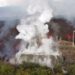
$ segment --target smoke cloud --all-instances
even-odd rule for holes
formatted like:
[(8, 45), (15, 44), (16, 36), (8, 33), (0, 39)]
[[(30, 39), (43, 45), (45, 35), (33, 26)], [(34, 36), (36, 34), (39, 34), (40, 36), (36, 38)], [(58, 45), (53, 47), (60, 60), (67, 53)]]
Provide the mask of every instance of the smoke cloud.
[[(45, 6), (45, 2), (46, 4), (45, 0), (37, 0), (37, 2), (34, 1), (36, 0), (0, 0), (0, 20), (6, 20), (11, 18), (11, 20), (14, 19), (21, 19), (22, 17), (26, 17), (25, 18), (29, 16), (32, 17), (35, 12), (39, 13), (37, 12), (41, 12), (41, 10), (44, 10), (40, 8), (42, 5), (42, 7), (46, 7), (46, 9), (49, 7)], [(74, 11), (75, 5), (75, 0), (67, 0), (69, 1), (65, 0), (48, 0), (47, 4), (48, 2), (49, 4), (47, 5), (49, 5), (53, 12), (53, 16), (56, 17), (63, 17), (69, 20), (72, 20), (73, 17), (74, 19), (75, 15), (75, 9)], [(13, 21), (13, 24), (12, 21), (8, 20), (9, 21), (11, 21), (6, 23), (8, 24), (3, 27), (5, 28), (2, 28), (2, 34), (1, 32), (0, 37), (3, 37), (3, 34), (4, 36), (6, 31), (7, 33), (9, 29), (15, 26)], [(12, 41), (8, 40), (10, 41), (6, 42), (6, 47), (4, 50), (5, 52), (5, 49), (6, 49), (11, 52), (10, 50), (12, 49), (10, 48), (9, 47), (11, 43), (10, 42)], [(32, 7), (29, 7), (29, 5), (30, 5), (33, 4)], [(44, 3), (40, 4), (40, 2), (41, 1)], [(36, 15), (35, 13), (37, 19), (37, 16), (40, 14)], [(32, 9), (35, 8), (36, 8), (36, 10)], [(33, 6), (37, 5), (36, 6), (36, 7)], [(29, 20), (29, 19), (30, 18), (26, 19)], [(57, 29), (56, 31), (58, 32)], [(8, 47), (7, 45), (8, 42)], [(39, 7), (38, 6), (39, 4)], [(29, 14), (31, 15), (28, 15)], [(34, 22), (34, 19), (33, 20)]]

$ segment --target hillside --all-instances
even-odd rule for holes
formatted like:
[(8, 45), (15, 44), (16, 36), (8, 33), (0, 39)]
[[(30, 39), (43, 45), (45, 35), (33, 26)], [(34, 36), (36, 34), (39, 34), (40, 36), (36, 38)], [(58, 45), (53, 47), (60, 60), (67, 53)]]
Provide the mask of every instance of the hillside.
[[(65, 40), (72, 41), (73, 36), (73, 32), (75, 29), (74, 24), (69, 21), (68, 21), (65, 19), (60, 18), (56, 19), (58, 18), (53, 18), (49, 24), (50, 33), (51, 31), (52, 30), (52, 32), (53, 32), (60, 37)], [(52, 28), (54, 29), (50, 29)], [(53, 26), (54, 26), (55, 27), (53, 27)]]
[[(15, 55), (16, 52), (18, 52), (20, 45), (20, 40), (16, 40), (15, 37), (18, 33), (17, 29), (16, 31), (16, 25), (19, 23), (16, 23), (14, 27), (8, 29), (10, 30), (4, 34), (2, 38), (0, 38), (0, 57), (6, 60), (7, 60), (11, 57)], [(73, 31), (75, 28), (71, 25), (72, 24), (64, 19), (57, 19), (53, 18), (49, 24), (49, 26), (54, 24), (52, 23), (55, 23), (56, 27), (55, 25), (55, 29), (54, 26), (52, 29), (50, 26), (50, 31), (48, 35), (49, 35), (49, 36), (53, 34), (51, 33), (54, 33), (61, 37), (62, 39), (72, 41), (72, 37), (70, 38), (64, 36), (67, 36), (69, 34), (72, 36)], [(71, 62), (72, 60), (73, 59), (74, 62), (75, 60), (75, 51), (74, 53), (75, 48), (72, 48), (70, 45), (70, 48), (66, 48), (67, 46), (66, 45), (62, 45), (60, 50), (65, 58), (66, 60), (70, 62), (70, 60), (68, 60), (70, 57), (71, 59), (72, 57)], [(3, 21), (0, 21), (0, 33), (4, 31), (1, 30), (3, 29), (5, 24), (4, 23)]]

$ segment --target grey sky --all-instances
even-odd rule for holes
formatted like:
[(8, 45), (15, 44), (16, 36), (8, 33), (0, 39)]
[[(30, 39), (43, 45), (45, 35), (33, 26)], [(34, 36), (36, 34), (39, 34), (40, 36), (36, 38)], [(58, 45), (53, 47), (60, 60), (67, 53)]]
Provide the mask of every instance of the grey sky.
[[(53, 11), (54, 16), (62, 16), (66, 18), (70, 19), (75, 17), (75, 0), (48, 0), (49, 2), (49, 4)], [(21, 12), (25, 12), (20, 9), (17, 8), (17, 10), (16, 9), (15, 7), (13, 11), (13, 8), (11, 11), (11, 8), (5, 8), (7, 9), (1, 7), (11, 6), (15, 5), (13, 6), (22, 6), (27, 7), (25, 5), (29, 2), (33, 3), (34, 2), (36, 1), (34, 0), (0, 0), (0, 11), (1, 17), (4, 16), (8, 15), (7, 16), (13, 15), (13, 13), (17, 13), (15, 14), (18, 15), (17, 12), (18, 11), (20, 13), (21, 13), (20, 10), (23, 11)], [(48, 1), (46, 0), (39, 0), (41, 1)], [(23, 9), (25, 10), (25, 8)], [(6, 11), (6, 15), (5, 13)], [(4, 10), (3, 11), (3, 9), (4, 9)], [(37, 1), (38, 1), (38, 0), (37, 0)]]

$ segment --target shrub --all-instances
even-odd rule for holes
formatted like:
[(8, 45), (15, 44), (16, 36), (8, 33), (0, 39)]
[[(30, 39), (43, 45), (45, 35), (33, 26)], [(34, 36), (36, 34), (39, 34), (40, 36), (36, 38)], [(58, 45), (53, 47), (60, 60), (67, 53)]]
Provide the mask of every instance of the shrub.
[(14, 71), (14, 67), (7, 64), (0, 64), (0, 75), (14, 75), (15, 69)]
[(68, 67), (68, 75), (75, 75), (75, 64), (71, 65)]

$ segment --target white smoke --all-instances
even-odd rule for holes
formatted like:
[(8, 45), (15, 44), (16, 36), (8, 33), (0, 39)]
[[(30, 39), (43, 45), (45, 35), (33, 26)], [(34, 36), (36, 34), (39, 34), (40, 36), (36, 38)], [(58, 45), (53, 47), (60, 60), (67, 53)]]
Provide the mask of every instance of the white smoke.
[[(21, 20), (20, 26), (19, 24), (17, 27), (18, 32), (19, 30), (19, 35), (16, 36), (16, 39), (21, 39), (23, 40), (22, 45), (18, 53), (16, 53), (16, 62), (18, 63), (22, 63), (24, 61), (29, 62), (27, 61), (37, 63), (48, 66), (48, 67), (52, 67), (52, 61), (51, 56), (54, 56), (56, 58), (60, 55), (58, 49), (58, 47), (54, 39), (52, 38), (54, 37), (48, 38), (47, 37), (47, 33), (49, 32), (47, 23), (45, 26), (45, 23), (50, 21), (53, 16), (52, 12), (53, 14), (53, 12), (49, 5), (49, 4), (48, 0), (43, 0), (45, 1), (41, 0), (36, 1), (34, 0), (27, 0), (24, 6), (26, 6), (25, 9), (25, 11), (28, 13), (24, 15), (26, 17), (22, 19)], [(10, 61), (11, 63), (12, 58)]]
[[(38, 27), (40, 29), (37, 31), (41, 31), (41, 33), (44, 32), (40, 30), (41, 29), (42, 29), (42, 26), (41, 27), (41, 28), (39, 27), (41, 26), (38, 26), (39, 25), (43, 25), (46, 21), (49, 21), (49, 18), (52, 17), (51, 14), (49, 14), (52, 10), (53, 12), (53, 16), (56, 17), (64, 17), (70, 20), (75, 17), (74, 14), (75, 16), (75, 9), (74, 11), (75, 1), (73, 0), (67, 0), (69, 1), (65, 0), (46, 0), (48, 1), (44, 0), (36, 0), (38, 1), (32, 0), (0, 0), (0, 20), (4, 20), (12, 18), (14, 19), (18, 18), (16, 19), (21, 19), (22, 17), (25, 18), (25, 22), (23, 19), (21, 22), (21, 24), (31, 25), (30, 26), (26, 26), (25, 30), (28, 32), (27, 30), (29, 27), (30, 31), (31, 32), (31, 31), (34, 32), (35, 30), (33, 25), (35, 24), (39, 24), (37, 25)], [(8, 30), (12, 27), (13, 27), (13, 23), (10, 27), (10, 24), (6, 24), (8, 25), (4, 27), (3, 30), (2, 34), (0, 34), (2, 36), (4, 35), (4, 32), (9, 31)], [(30, 38), (36, 33), (29, 33), (27, 36), (31, 35), (31, 37), (27, 37), (27, 40), (21, 36), (18, 35), (17, 38), (19, 37), (23, 39), (25, 39), (25, 41), (30, 40), (31, 40)], [(41, 24), (37, 22), (42, 21), (40, 22), (42, 22)], [(27, 34), (26, 32), (25, 36)], [(19, 31), (18, 27), (17, 28)], [(23, 34), (23, 29), (22, 32)], [(44, 40), (47, 41), (49, 40)], [(21, 32), (20, 30), (19, 32)], [(42, 36), (44, 36), (43, 34)], [(38, 21), (37, 20), (38, 18)]]

